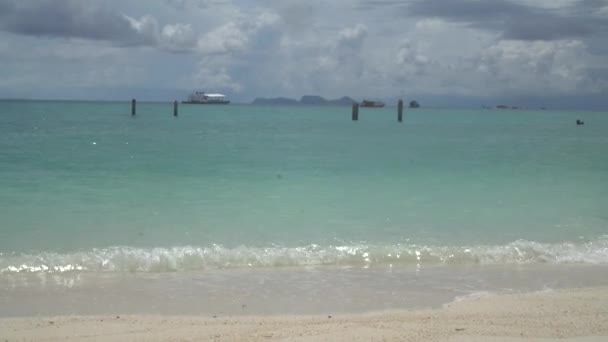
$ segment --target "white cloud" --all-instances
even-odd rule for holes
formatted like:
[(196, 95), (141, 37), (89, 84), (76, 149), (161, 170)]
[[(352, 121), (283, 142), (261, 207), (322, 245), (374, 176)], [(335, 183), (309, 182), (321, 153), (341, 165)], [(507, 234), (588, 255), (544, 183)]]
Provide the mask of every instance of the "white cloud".
[(608, 18), (608, 5), (607, 5), (603, 7), (602, 7), (596, 11), (596, 15), (603, 17)]
[(230, 22), (206, 34), (198, 40), (197, 46), (198, 52), (204, 55), (210, 55), (223, 54), (244, 49), (249, 40), (248, 34), (237, 24)]
[(124, 15), (129, 22), (132, 28), (140, 38), (142, 43), (146, 45), (157, 46), (163, 50), (171, 52), (190, 52), (196, 47), (196, 36), (190, 24), (186, 24), (178, 23), (165, 25), (160, 31), (158, 22), (155, 18), (149, 15), (142, 16), (141, 18), (137, 19)]
[(159, 40), (159, 25), (156, 19), (149, 15), (144, 15), (138, 19), (131, 17), (127, 15), (123, 15), (124, 17), (129, 23), (131, 27), (137, 34), (141, 38), (142, 43), (149, 44), (156, 44)]
[(198, 52), (203, 55), (216, 55), (237, 52), (245, 50), (258, 32), (267, 27), (274, 25), (278, 20), (278, 16), (272, 13), (265, 12), (258, 15), (251, 20), (245, 19), (241, 19), (237, 21), (229, 22), (212, 30), (204, 35), (198, 40), (197, 47)]
[(230, 0), (165, 0), (166, 4), (180, 10), (205, 9), (212, 8), (229, 3), (230, 3)]
[(274, 28), (280, 18), (276, 14), (269, 12), (263, 12), (251, 18), (239, 18), (218, 27), (198, 38), (196, 51), (200, 58), (194, 78), (194, 82), (198, 88), (228, 90), (236, 92), (243, 90), (243, 74), (238, 75), (240, 80), (234, 80), (231, 72), (232, 68), (254, 65), (260, 61), (255, 60), (256, 49), (264, 37), (259, 36), (262, 32), (266, 33)]
[(431, 19), (426, 19), (418, 20), (415, 25), (415, 30), (419, 32), (423, 32), (430, 33), (441, 31), (446, 27), (446, 22), (442, 20), (435, 18), (429, 18)]
[[(540, 41), (533, 42), (511, 41), (501, 41), (485, 49), (480, 55), (479, 62), (487, 71), (485, 77), (496, 80), (497, 84), (493, 87), (498, 89), (496, 90), (525, 93), (535, 92), (540, 93), (549, 91), (555, 93), (580, 92), (587, 81), (586, 70), (582, 65), (573, 61), (585, 59), (585, 45), (580, 41), (572, 40), (552, 41), (548, 42)], [(593, 89), (584, 89), (589, 91)]]
[(396, 55), (396, 61), (398, 65), (404, 68), (408, 68), (412, 71), (416, 71), (426, 66), (434, 63), (430, 58), (421, 53), (419, 49), (417, 44), (411, 41), (406, 39), (402, 44)]
[(354, 27), (346, 28), (340, 31), (338, 35), (337, 44), (338, 48), (347, 48), (355, 50), (361, 48), (368, 31), (366, 26), (362, 24), (358, 24)]
[(212, 60), (201, 60), (198, 65), (198, 70), (195, 76), (197, 87), (198, 88), (208, 91), (218, 89), (223, 89), (238, 92), (242, 90), (242, 85), (236, 81), (229, 75), (228, 68), (220, 63), (216, 63)]
[(571, 6), (576, 6), (579, 0), (516, 0), (513, 2), (519, 3), (530, 6), (533, 6), (545, 9), (556, 10)]
[(174, 52), (187, 52), (192, 50), (196, 45), (196, 36), (190, 24), (178, 24), (171, 25), (165, 25), (160, 34), (161, 44), (164, 49)]

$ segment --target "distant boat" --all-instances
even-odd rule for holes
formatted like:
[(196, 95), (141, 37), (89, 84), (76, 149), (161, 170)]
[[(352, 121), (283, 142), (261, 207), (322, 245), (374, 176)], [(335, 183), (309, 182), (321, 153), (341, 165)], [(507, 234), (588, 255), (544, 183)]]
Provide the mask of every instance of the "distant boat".
[(380, 101), (363, 100), (360, 104), (361, 108), (362, 107), (381, 108), (385, 106), (385, 103)]
[(208, 94), (204, 92), (199, 92), (197, 91), (189, 96), (188, 101), (182, 101), (182, 103), (187, 104), (228, 104), (231, 102), (225, 98), (227, 97), (222, 94)]

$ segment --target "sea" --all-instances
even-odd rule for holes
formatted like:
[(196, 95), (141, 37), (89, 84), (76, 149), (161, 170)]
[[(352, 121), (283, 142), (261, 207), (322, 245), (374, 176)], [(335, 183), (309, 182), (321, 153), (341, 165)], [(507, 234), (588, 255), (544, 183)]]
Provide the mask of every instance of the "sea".
[[(351, 107), (327, 106), (180, 105), (178, 117), (173, 116), (173, 103), (138, 102), (136, 116), (132, 116), (129, 102), (0, 101), (0, 309), (0, 315), (121, 311), (239, 313), (256, 303), (257, 313), (306, 313), (377, 310), (441, 304), (459, 297), (487, 291), (539, 290), (563, 286), (587, 286), (608, 283), (608, 112), (406, 108), (403, 123), (397, 122), (397, 107), (361, 108), (358, 121), (351, 121)], [(144, 298), (166, 298), (159, 307)]]

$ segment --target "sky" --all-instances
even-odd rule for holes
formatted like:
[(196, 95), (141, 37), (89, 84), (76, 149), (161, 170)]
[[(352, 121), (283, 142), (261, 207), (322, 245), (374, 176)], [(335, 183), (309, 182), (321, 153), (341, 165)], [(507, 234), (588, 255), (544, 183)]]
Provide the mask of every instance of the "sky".
[(0, 0), (0, 98), (28, 98), (118, 100), (135, 97), (147, 100), (169, 100), (185, 98), (193, 90), (224, 93), (237, 102), (246, 102), (258, 97), (295, 97), (311, 94), (332, 98), (348, 95), (354, 98), (416, 99), (423, 104), (469, 106), (492, 105), (503, 102), (514, 105), (596, 108), (608, 109), (608, 0), (335, 0), (331, 1), (251, 0)]

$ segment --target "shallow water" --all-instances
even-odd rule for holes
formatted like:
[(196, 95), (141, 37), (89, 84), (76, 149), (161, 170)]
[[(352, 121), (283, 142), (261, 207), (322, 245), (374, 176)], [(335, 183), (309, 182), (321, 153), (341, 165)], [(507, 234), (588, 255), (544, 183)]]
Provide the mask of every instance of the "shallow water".
[(232, 316), (237, 315), (330, 315), (390, 310), (439, 308), (456, 300), (501, 293), (514, 293), (588, 287), (608, 286), (608, 266), (604, 265), (500, 265), (488, 266), (470, 265), (422, 267), (373, 267), (365, 269), (354, 267), (271, 268), (203, 271), (171, 273), (107, 273), (11, 274), (0, 278), (0, 317), (71, 315), (135, 314)]
[[(608, 114), (597, 112), (456, 110), (419, 109), (406, 112), (404, 124), (397, 124), (395, 108), (361, 110), (359, 122), (351, 122), (349, 107), (261, 107), (240, 105), (218, 106), (181, 106), (179, 118), (173, 118), (171, 104), (139, 103), (137, 117), (130, 117), (129, 103), (65, 102), (0, 102), (0, 271), (3, 276), (16, 273), (107, 272), (184, 272), (231, 268), (327, 265), (355, 266), (555, 263), (608, 264), (608, 157)], [(575, 126), (577, 118), (585, 120), (586, 126)]]

